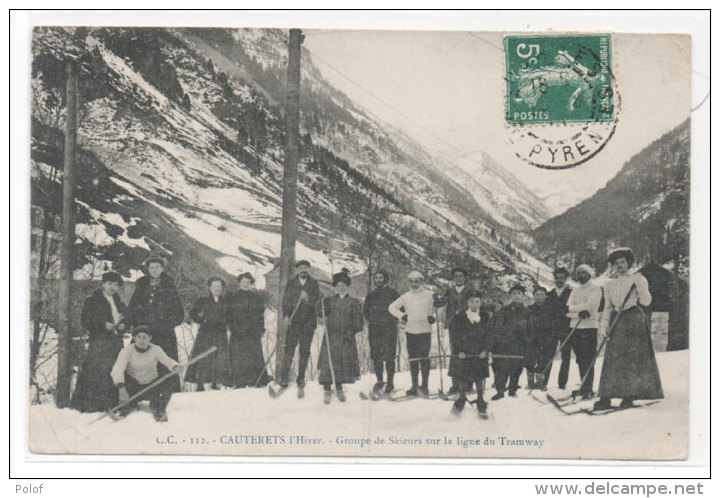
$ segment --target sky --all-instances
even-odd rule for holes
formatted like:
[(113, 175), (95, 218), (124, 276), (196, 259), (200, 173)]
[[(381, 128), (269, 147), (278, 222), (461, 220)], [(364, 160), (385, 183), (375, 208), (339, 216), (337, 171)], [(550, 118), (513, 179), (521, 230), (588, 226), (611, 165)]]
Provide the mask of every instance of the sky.
[(613, 65), (622, 102), (615, 134), (603, 151), (584, 164), (568, 170), (552, 171), (534, 167), (517, 158), (509, 144), (504, 115), (505, 96), (503, 34), (496, 32), (435, 31), (317, 31), (307, 30), (303, 48), (310, 50), (315, 64), (330, 82), (373, 116), (400, 129), (437, 155), (451, 160), (461, 167), (469, 168), (480, 151), (486, 152), (524, 183), (555, 212), (559, 213), (589, 197), (608, 182), (632, 156), (689, 117), (691, 105), (691, 40), (682, 35), (615, 34), (612, 40)]

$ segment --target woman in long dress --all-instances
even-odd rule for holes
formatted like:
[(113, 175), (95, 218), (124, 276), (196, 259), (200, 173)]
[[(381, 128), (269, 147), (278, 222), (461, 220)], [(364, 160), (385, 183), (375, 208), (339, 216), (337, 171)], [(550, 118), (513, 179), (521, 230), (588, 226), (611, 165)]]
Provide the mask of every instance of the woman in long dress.
[(213, 346), (217, 347), (216, 352), (209, 356), (195, 363), (189, 367), (185, 378), (186, 382), (197, 383), (197, 391), (205, 391), (205, 384), (211, 384), (212, 389), (219, 389), (220, 385), (230, 386), (232, 384), (230, 372), (230, 357), (225, 314), (226, 300), (223, 294), (225, 283), (220, 277), (211, 277), (208, 281), (209, 295), (201, 298), (197, 301), (190, 312), (190, 318), (199, 324), (199, 330), (192, 349), (191, 358), (197, 356)]
[(109, 374), (124, 343), (121, 335), (125, 329), (124, 316), (126, 307), (116, 292), (123, 283), (122, 277), (117, 272), (106, 272), (102, 278), (102, 288), (95, 291), (84, 303), (81, 319), (82, 327), (89, 332), (88, 350), (77, 380), (76, 387), (71, 400), (71, 407), (82, 412), (106, 411), (118, 404), (118, 392)]
[[(348, 291), (352, 280), (345, 270), (333, 276), (333, 285), (336, 295), (324, 298), (318, 304), (318, 315), (322, 318), (326, 331), (323, 337), (318, 364), (319, 372), (319, 382), (324, 388), (324, 400), (326, 404), (330, 402), (332, 385), (334, 380), (338, 400), (345, 402), (346, 398), (342, 390), (342, 383), (353, 383), (360, 377), (358, 353), (355, 337), (363, 328), (362, 306), (359, 300), (349, 296)], [(328, 357), (328, 343), (330, 352)]]
[[(647, 280), (641, 273), (628, 274), (628, 270), (634, 263), (634, 253), (628, 248), (619, 248), (610, 252), (608, 259), (617, 277), (607, 283), (604, 290), (605, 306), (599, 327), (600, 333), (604, 336), (610, 334), (607, 342), (598, 392), (600, 399), (595, 405), (596, 410), (611, 408), (611, 398), (622, 398), (621, 408), (631, 408), (635, 399), (659, 399), (664, 398), (650, 333), (650, 321), (640, 306), (649, 306), (652, 300)], [(609, 331), (609, 326), (616, 316), (617, 320), (613, 329)]]
[(243, 273), (238, 277), (240, 289), (228, 298), (228, 304), (226, 310), (226, 318), (231, 331), (230, 344), (232, 382), (235, 388), (264, 386), (270, 381), (265, 368), (262, 344), (262, 338), (265, 332), (264, 316), (265, 308), (263, 297), (252, 288), (256, 279), (249, 273)]

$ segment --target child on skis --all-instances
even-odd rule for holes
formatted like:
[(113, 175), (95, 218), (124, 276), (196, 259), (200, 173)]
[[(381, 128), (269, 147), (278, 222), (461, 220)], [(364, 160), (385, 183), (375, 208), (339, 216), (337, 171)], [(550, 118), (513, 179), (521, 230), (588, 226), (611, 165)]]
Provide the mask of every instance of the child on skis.
[(489, 332), (488, 327), (490, 319), (487, 313), (480, 311), (482, 295), (479, 291), (471, 291), (467, 297), (467, 307), (465, 311), (457, 314), (450, 323), (450, 336), (452, 340), (452, 349), (457, 358), (457, 371), (459, 382), (459, 397), (453, 405), (453, 411), (458, 414), (463, 408), (467, 400), (466, 393), (472, 389), (474, 383), (477, 390), (476, 408), (482, 417), (486, 413), (487, 405), (483, 397), (484, 383), (489, 374), (487, 355), (489, 343)]
[[(123, 348), (119, 354), (111, 372), (111, 377), (119, 392), (119, 400), (121, 405), (127, 403), (131, 397), (158, 379), (158, 365), (160, 364), (182, 376), (183, 367), (165, 353), (162, 348), (151, 343), (152, 337), (148, 326), (140, 325), (133, 330), (134, 341)], [(121, 418), (125, 416), (137, 407), (137, 402), (141, 400), (149, 400), (155, 421), (167, 422), (166, 408), (172, 395), (172, 385), (166, 382), (146, 392), (139, 398), (119, 410), (115, 415)]]

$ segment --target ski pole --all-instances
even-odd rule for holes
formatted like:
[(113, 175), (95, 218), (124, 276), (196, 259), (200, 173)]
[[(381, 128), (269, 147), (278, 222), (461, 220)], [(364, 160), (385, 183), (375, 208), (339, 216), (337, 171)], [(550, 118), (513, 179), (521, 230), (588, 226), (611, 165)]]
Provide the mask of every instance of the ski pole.
[(439, 393), (442, 398), (444, 395), (444, 383), (443, 379), (444, 357), (445, 357), (441, 341), (440, 333), (439, 318), (437, 310), (437, 306), (435, 309), (435, 317), (436, 333), (438, 345), (439, 359), (440, 390)]
[(625, 297), (619, 310), (608, 330), (607, 334), (604, 338), (596, 352), (595, 356), (581, 379), (581, 389), (593, 368), (600, 353), (611, 337), (622, 313), (627, 310), (624, 309), (633, 291), (637, 287), (633, 284)]
[[(100, 420), (111, 413), (116, 411), (130, 404), (144, 394), (162, 383), (173, 376), (178, 375), (177, 371), (173, 370), (155, 380), (149, 385), (137, 392), (126, 401), (110, 409), (97, 419), (93, 420), (91, 424)], [(193, 358), (184, 364), (178, 364), (184, 368), (185, 368), (210, 355), (216, 352), (218, 346), (212, 346), (211, 348)]]
[[(264, 365), (255, 383), (254, 382), (254, 387), (257, 387), (260, 380), (261, 380), (263, 372), (265, 372), (267, 367), (271, 361), (277, 350), (280, 342), (276, 336), (276, 342), (274, 347), (272, 351)], [(291, 323), (297, 311), (302, 300), (300, 297), (289, 319)]]
[(325, 337), (327, 348), (329, 368), (331, 373), (331, 377), (333, 384), (337, 389), (336, 381), (331, 356), (331, 352), (329, 334), (326, 322), (326, 317), (324, 303), (324, 298), (321, 298), (321, 306), (323, 318), (323, 323), (325, 330)]
[[(491, 357), (497, 359), (524, 359), (523, 355), (492, 354), (476, 354), (474, 355), (465, 355), (464, 358), (489, 358)], [(407, 361), (411, 362), (424, 360), (429, 359), (442, 358), (461, 358), (457, 355), (430, 355), (432, 356), (411, 358)]]
[[(578, 329), (579, 325), (584, 319), (581, 317), (575, 326), (562, 342), (556, 349), (551, 360), (547, 363), (545, 367), (540, 373), (544, 376), (547, 371), (551, 366), (559, 354), (570, 339)], [(528, 396), (537, 388), (533, 387), (528, 392)]]

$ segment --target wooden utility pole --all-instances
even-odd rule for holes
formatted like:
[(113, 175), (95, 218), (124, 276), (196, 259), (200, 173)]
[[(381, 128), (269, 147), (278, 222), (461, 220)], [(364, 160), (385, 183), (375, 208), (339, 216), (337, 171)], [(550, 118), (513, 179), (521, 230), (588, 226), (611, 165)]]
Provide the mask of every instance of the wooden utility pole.
[(286, 139), (283, 184), (283, 195), (281, 245), (279, 273), (277, 336), (278, 345), (277, 350), (275, 377), (278, 377), (282, 363), (285, 332), (282, 316), (282, 301), (285, 288), (292, 274), (295, 260), (295, 246), (297, 238), (297, 221), (296, 217), (297, 201), (297, 169), (299, 154), (299, 102), (301, 45), (303, 36), (300, 29), (290, 29), (288, 47), (287, 97), (285, 117), (286, 129)]
[(71, 326), (71, 284), (72, 278), (75, 240), (74, 205), (74, 161), (77, 127), (77, 75), (74, 61), (68, 61), (66, 68), (67, 81), (66, 85), (66, 123), (63, 172), (63, 205), (61, 259), (60, 264), (60, 281), (58, 297), (58, 360), (56, 404), (59, 408), (66, 408), (70, 403), (71, 371), (70, 344)]

